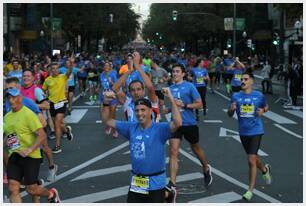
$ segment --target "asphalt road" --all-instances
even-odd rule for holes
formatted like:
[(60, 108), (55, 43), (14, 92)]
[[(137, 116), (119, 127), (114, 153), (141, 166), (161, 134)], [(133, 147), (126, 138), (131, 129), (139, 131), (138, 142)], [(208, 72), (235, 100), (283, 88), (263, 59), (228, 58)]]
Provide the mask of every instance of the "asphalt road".
[[(74, 104), (72, 115), (66, 119), (73, 128), (74, 138), (72, 142), (63, 139), (62, 144), (63, 152), (54, 155), (55, 162), (59, 165), (57, 181), (45, 184), (47, 188), (55, 187), (59, 191), (62, 201), (70, 203), (76, 202), (125, 203), (128, 189), (130, 165), (128, 141), (121, 137), (115, 139), (104, 134), (104, 127), (100, 122), (99, 106), (98, 102), (92, 105), (87, 98), (77, 100)], [(205, 189), (200, 165), (187, 142), (183, 141), (180, 153), (180, 167), (177, 184), (179, 191), (177, 202), (181, 203), (192, 202), (210, 202), (217, 203), (244, 202), (240, 196), (246, 191), (248, 182), (248, 169), (246, 155), (241, 144), (237, 139), (238, 124), (236, 119), (228, 117), (225, 111), (229, 103), (222, 89), (215, 94), (207, 93), (207, 104), (208, 112), (205, 118), (201, 117), (199, 124), (200, 132), (200, 143), (205, 152), (210, 163), (213, 168), (213, 182), (209, 190)], [(282, 93), (282, 86), (275, 86), (273, 95), (266, 96), (270, 107), (270, 113), (263, 117), (265, 132), (262, 141), (260, 154), (262, 160), (272, 166), (273, 185), (265, 185), (260, 174), (257, 175), (256, 188), (252, 202), (257, 203), (275, 202), (298, 203), (303, 202), (303, 122), (302, 111), (297, 110), (283, 109), (280, 104), (274, 103)], [(40, 176), (45, 179), (47, 170), (47, 160), (44, 160)], [(30, 198), (23, 190), (22, 195), (25, 202), (31, 202)], [(4, 201), (7, 201), (7, 185), (4, 185)], [(118, 118), (122, 120), (122, 109), (118, 108)], [(50, 147), (54, 145), (53, 140), (49, 140)], [(258, 81), (255, 88), (260, 86)]]

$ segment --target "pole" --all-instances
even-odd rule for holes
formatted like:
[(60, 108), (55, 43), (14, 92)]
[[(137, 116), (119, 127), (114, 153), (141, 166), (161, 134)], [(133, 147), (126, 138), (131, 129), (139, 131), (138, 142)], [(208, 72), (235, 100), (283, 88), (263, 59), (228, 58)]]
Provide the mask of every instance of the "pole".
[(50, 17), (51, 27), (50, 38), (51, 54), (52, 56), (53, 46), (53, 5), (51, 2), (50, 7)]
[(233, 24), (233, 57), (236, 57), (236, 5), (234, 2), (234, 9)]
[(281, 10), (280, 19), (281, 17), (280, 24), (280, 33), (279, 46), (279, 50), (280, 62), (278, 63), (283, 64), (284, 64), (284, 38), (285, 40), (284, 31), (284, 12), (282, 8)]
[(7, 20), (7, 45), (6, 50), (10, 52), (10, 15), (9, 4), (6, 4)]

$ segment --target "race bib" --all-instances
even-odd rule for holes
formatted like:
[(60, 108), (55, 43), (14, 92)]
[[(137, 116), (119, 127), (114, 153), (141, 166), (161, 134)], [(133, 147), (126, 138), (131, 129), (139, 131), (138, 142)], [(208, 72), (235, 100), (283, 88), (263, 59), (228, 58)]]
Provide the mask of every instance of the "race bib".
[(154, 85), (158, 84), (158, 78), (153, 78), (152, 81), (153, 79), (153, 84), (156, 84)]
[(255, 109), (254, 105), (241, 105), (240, 110), (240, 116), (243, 117), (254, 117)]
[(148, 194), (149, 192), (149, 177), (147, 176), (139, 176), (136, 175), (132, 176), (132, 177), (130, 189), (130, 191), (143, 194)]
[(64, 105), (64, 101), (54, 104), (54, 109), (56, 110), (62, 108)]
[(241, 74), (235, 74), (235, 79), (241, 80)]
[(88, 77), (92, 78), (92, 76), (93, 78), (95, 74), (93, 72), (89, 72), (88, 75)]
[(203, 77), (198, 77), (196, 78), (197, 84), (203, 84), (204, 82), (204, 81)]
[(9, 150), (15, 150), (19, 148), (21, 146), (17, 135), (18, 134), (15, 133), (8, 135), (7, 140), (7, 146)]

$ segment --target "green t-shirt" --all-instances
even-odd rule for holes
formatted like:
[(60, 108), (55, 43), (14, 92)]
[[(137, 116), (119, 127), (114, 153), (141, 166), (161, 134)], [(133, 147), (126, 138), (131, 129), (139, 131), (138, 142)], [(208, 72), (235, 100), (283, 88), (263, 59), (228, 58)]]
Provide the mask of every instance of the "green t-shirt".
[(152, 60), (148, 58), (149, 59), (143, 58), (143, 64), (146, 66), (151, 67)]
[[(8, 138), (6, 144), (9, 152), (9, 156), (14, 152), (22, 151), (23, 149), (31, 147), (35, 142), (37, 138), (35, 132), (40, 128), (42, 128), (42, 124), (40, 123), (39, 119), (36, 114), (26, 107), (24, 106), (17, 112), (13, 112), (11, 111), (4, 116), (4, 133)], [(28, 155), (28, 156), (32, 158), (41, 158), (40, 148), (38, 148)]]

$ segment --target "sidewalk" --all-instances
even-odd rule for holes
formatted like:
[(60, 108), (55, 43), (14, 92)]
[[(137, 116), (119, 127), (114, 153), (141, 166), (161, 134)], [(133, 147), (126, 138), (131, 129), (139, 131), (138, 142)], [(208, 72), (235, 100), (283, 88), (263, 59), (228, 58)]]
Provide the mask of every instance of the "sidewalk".
[[(285, 82), (284, 80), (277, 80), (277, 75), (273, 75), (272, 80), (272, 84), (280, 85), (284, 86)], [(261, 70), (254, 70), (253, 73), (255, 77), (255, 78), (259, 79), (263, 79), (263, 77), (261, 75)]]

